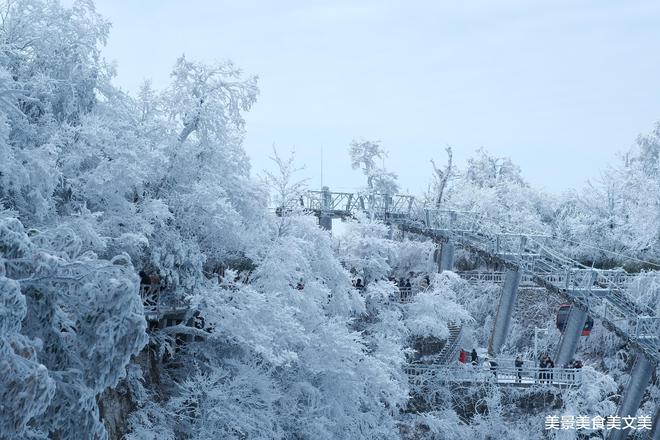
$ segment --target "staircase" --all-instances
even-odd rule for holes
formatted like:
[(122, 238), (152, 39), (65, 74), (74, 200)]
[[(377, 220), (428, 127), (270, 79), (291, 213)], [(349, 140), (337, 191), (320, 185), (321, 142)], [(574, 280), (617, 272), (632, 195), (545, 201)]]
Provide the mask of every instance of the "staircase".
[(458, 360), (458, 352), (460, 349), (460, 342), (462, 338), (462, 327), (453, 323), (448, 323), (449, 332), (450, 332), (445, 344), (441, 351), (436, 356), (432, 363), (435, 365), (446, 365)]
[(460, 342), (462, 338), (462, 327), (453, 323), (449, 323), (448, 326), (449, 330), (449, 334), (440, 350), (435, 353), (422, 356), (421, 358), (413, 362), (411, 365), (421, 365), (425, 366), (436, 365), (436, 366), (456, 363), (458, 359), (458, 352), (460, 349)]

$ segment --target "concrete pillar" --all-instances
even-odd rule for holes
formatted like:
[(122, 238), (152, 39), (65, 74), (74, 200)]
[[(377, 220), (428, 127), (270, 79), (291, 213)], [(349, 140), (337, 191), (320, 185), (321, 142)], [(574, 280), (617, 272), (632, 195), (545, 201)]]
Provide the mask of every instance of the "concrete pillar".
[(386, 193), (382, 195), (383, 199), (384, 208), (384, 212), (383, 214), (384, 218), (387, 218), (391, 208), (392, 202), (392, 197), (390, 194)]
[(447, 241), (442, 243), (441, 246), (439, 259), (437, 260), (438, 264), (438, 272), (440, 273), (447, 270), (448, 271), (452, 270), (454, 265), (454, 244)]
[(499, 352), (504, 344), (510, 328), (511, 320), (517, 297), (518, 288), (522, 275), (522, 269), (513, 270), (508, 269), (505, 276), (504, 284), (495, 320), (492, 334), (489, 343), (488, 351), (491, 356), (496, 356)]
[(560, 341), (560, 343), (554, 360), (555, 366), (560, 368), (567, 364), (574, 358), (584, 326), (587, 320), (587, 311), (582, 309), (575, 305), (573, 305), (569, 312), (567, 323)]
[(660, 406), (656, 411), (652, 428), (650, 439), (655, 440), (660, 440)]
[[(640, 405), (646, 389), (656, 367), (641, 353), (639, 353), (634, 367), (631, 373), (631, 377), (618, 408), (617, 415), (621, 417), (634, 417)], [(608, 440), (623, 440), (633, 431), (627, 430), (611, 430), (608, 436)]]
[(330, 231), (332, 230), (332, 216), (322, 215), (319, 218), (319, 224), (322, 229)]
[(329, 187), (323, 186), (321, 190), (321, 211), (319, 217), (319, 224), (322, 229), (330, 231), (332, 230), (332, 217), (331, 213), (332, 207), (332, 196), (330, 192)]

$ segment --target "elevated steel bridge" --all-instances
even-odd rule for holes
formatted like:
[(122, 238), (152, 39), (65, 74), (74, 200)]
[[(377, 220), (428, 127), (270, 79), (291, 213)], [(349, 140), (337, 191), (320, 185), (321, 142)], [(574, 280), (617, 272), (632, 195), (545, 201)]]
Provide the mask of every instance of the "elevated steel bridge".
[[(429, 208), (411, 195), (367, 193), (333, 193), (326, 186), (320, 191), (309, 191), (301, 197), (301, 206), (319, 217), (319, 226), (331, 230), (333, 218), (348, 218), (362, 215), (381, 220), (401, 230), (425, 236), (442, 245), (438, 265), (440, 271), (452, 269), (455, 244), (507, 269), (505, 274), (493, 276), (493, 281), (504, 284), (489, 348), (490, 355), (497, 355), (508, 332), (518, 289), (520, 283), (537, 286), (559, 295), (572, 304), (556, 358), (559, 366), (569, 361), (574, 354), (588, 313), (601, 321), (604, 326), (626, 341), (639, 353), (628, 385), (617, 412), (619, 416), (635, 415), (643, 397), (644, 391), (660, 359), (660, 319), (654, 310), (636, 300), (627, 290), (635, 276), (622, 270), (604, 270), (587, 267), (559, 251), (559, 239), (550, 236), (518, 232), (500, 232), (502, 228), (478, 213), (453, 210)], [(610, 439), (623, 438), (619, 432), (610, 433)], [(403, 301), (409, 301), (413, 295), (402, 295)], [(448, 372), (440, 377), (458, 377)]]
[[(621, 269), (604, 270), (587, 267), (556, 250), (559, 241), (550, 236), (525, 233), (495, 233), (485, 217), (473, 212), (427, 208), (413, 196), (370, 193), (334, 193), (325, 188), (320, 191), (309, 191), (302, 196), (302, 206), (321, 218), (351, 218), (362, 214), (385, 221), (406, 231), (426, 236), (440, 243), (451, 242), (519, 273), (524, 284), (538, 286), (560, 295), (581, 309), (588, 310), (591, 315), (600, 319), (606, 327), (641, 351), (656, 365), (660, 360), (660, 320), (653, 309), (637, 302), (626, 290), (636, 276)], [(504, 284), (505, 274), (492, 275), (492, 281)]]

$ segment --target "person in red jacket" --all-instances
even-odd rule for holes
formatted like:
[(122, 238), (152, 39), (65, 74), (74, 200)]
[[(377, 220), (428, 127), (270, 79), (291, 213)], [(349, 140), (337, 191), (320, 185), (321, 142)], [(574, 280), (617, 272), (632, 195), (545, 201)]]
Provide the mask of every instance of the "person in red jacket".
[(467, 360), (467, 357), (468, 353), (462, 349), (461, 348), (459, 355), (459, 362), (464, 364)]

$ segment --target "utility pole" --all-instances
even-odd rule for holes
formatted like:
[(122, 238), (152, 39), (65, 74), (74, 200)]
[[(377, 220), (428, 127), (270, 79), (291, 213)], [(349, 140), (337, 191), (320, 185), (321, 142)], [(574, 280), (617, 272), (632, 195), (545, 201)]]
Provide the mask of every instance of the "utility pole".
[(323, 188), (323, 147), (321, 144), (321, 167), (320, 172), (321, 188)]

